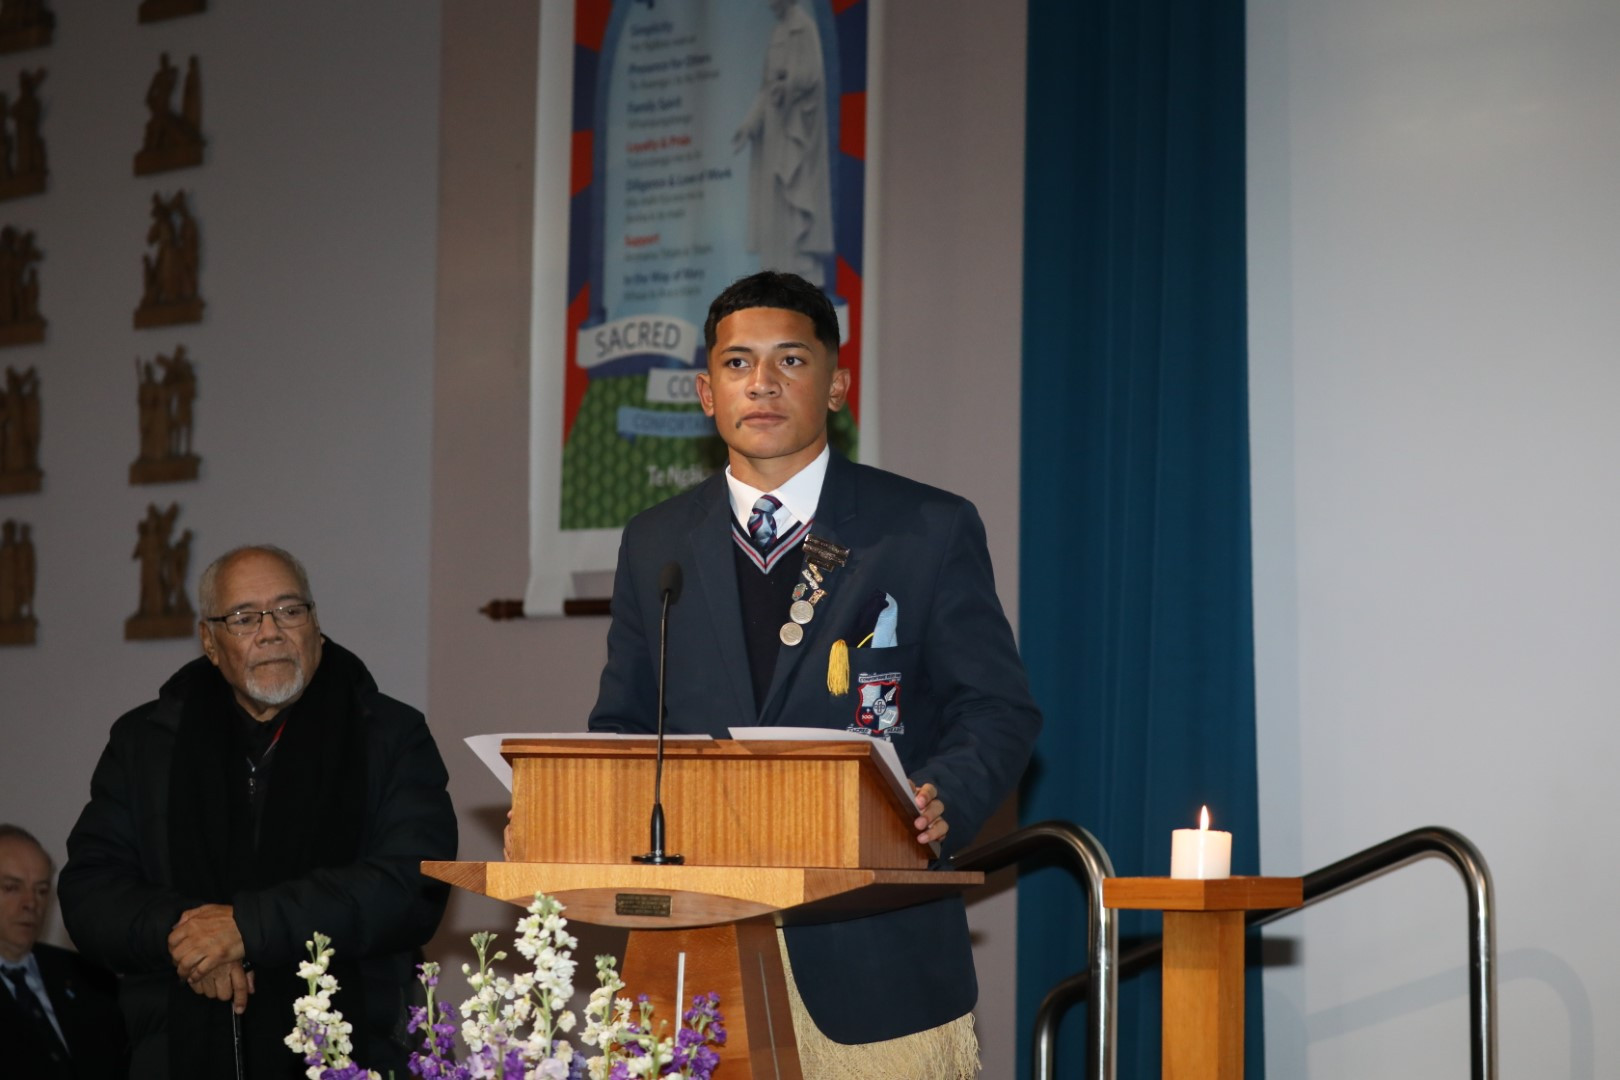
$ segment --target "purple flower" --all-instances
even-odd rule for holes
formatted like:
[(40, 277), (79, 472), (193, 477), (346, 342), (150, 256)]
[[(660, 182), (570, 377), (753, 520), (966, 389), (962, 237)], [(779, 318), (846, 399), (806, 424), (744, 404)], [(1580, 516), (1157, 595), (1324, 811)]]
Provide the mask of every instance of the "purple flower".
[(351, 1064), (347, 1066), (326, 1068), (319, 1075), (322, 1080), (366, 1080), (366, 1069), (358, 1065)]
[(661, 1076), (682, 1077), (691, 1080), (708, 1080), (719, 1063), (719, 1056), (715, 1047), (725, 1044), (726, 1034), (717, 993), (711, 992), (693, 997), (691, 1008), (682, 1015), (683, 1025), (676, 1033), (670, 1061), (660, 1071)]
[(424, 1032), (420, 1051), (413, 1052), (408, 1064), (412, 1073), (428, 1080), (464, 1080), (469, 1075), (467, 1069), (454, 1061), (454, 1036), (458, 1026), (454, 1008), (443, 1002), (434, 1002), (434, 1009), (439, 1018), (439, 1023), (430, 1023), (427, 1006), (411, 1006), (410, 1032)]
[(697, 1048), (693, 1055), (693, 1080), (707, 1080), (720, 1062), (719, 1054), (712, 1048), (708, 1046), (702, 1046)]

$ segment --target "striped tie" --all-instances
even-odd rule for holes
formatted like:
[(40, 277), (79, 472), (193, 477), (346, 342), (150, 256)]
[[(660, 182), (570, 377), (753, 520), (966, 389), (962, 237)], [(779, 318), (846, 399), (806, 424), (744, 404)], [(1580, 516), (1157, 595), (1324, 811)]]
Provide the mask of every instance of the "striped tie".
[(776, 538), (776, 528), (775, 513), (782, 505), (780, 500), (769, 494), (764, 494), (754, 504), (746, 527), (752, 542), (762, 551), (768, 550)]

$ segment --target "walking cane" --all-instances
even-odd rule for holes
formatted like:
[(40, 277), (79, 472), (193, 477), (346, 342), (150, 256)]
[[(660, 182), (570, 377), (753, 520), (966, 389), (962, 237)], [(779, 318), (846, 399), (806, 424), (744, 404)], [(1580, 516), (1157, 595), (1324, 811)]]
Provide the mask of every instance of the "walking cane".
[(234, 1059), (236, 1080), (245, 1080), (246, 1075), (244, 1065), (240, 1017), (233, 1008), (231, 1014)]

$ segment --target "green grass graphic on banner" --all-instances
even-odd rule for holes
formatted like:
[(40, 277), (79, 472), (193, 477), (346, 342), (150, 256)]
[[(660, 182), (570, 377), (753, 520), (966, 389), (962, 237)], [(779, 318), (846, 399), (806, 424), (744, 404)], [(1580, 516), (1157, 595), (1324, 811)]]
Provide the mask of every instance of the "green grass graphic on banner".
[(631, 437), (619, 434), (618, 421), (621, 408), (632, 408), (642, 412), (702, 417), (697, 405), (646, 402), (646, 375), (592, 379), (562, 454), (560, 525), (563, 530), (621, 528), (635, 513), (694, 485), (710, 472), (724, 466), (724, 446), (714, 434), (701, 438), (647, 435)]

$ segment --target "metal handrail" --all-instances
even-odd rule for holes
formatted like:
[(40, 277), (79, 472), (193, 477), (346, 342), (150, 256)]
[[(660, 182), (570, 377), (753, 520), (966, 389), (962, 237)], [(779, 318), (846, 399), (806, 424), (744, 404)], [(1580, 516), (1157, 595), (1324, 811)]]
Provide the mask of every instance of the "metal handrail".
[[(1105, 849), (1090, 832), (1069, 822), (1055, 820), (1029, 825), (957, 856), (952, 862), (957, 869), (990, 872), (1011, 866), (1035, 854), (1050, 850), (1065, 853), (1089, 900), (1087, 983), (1099, 986), (1099, 992), (1088, 1010), (1088, 1042), (1087, 1075), (1090, 1080), (1115, 1080), (1118, 977), (1118, 926), (1116, 913), (1103, 904), (1103, 880), (1114, 875), (1112, 865)], [(1051, 992), (1047, 994), (1037, 1013), (1033, 1051), (1033, 1067), (1036, 1080), (1055, 1080), (1057, 1029)]]
[[(1494, 888), (1488, 865), (1477, 847), (1459, 832), (1439, 825), (1412, 830), (1306, 875), (1303, 880), (1303, 907), (1247, 912), (1246, 923), (1251, 927), (1269, 924), (1367, 881), (1427, 857), (1442, 857), (1451, 862), (1465, 880), (1469, 924), (1471, 1080), (1498, 1080)], [(1088, 994), (1090, 972), (1069, 977), (1049, 990), (1037, 1016), (1036, 1044), (1055, 1038), (1056, 1015)], [(1162, 940), (1152, 940), (1137, 946), (1119, 958), (1118, 970), (1136, 969), (1162, 954)], [(1111, 1002), (1117, 1001), (1117, 984), (1106, 989)], [(1041, 1031), (1044, 1022), (1051, 1030)]]

